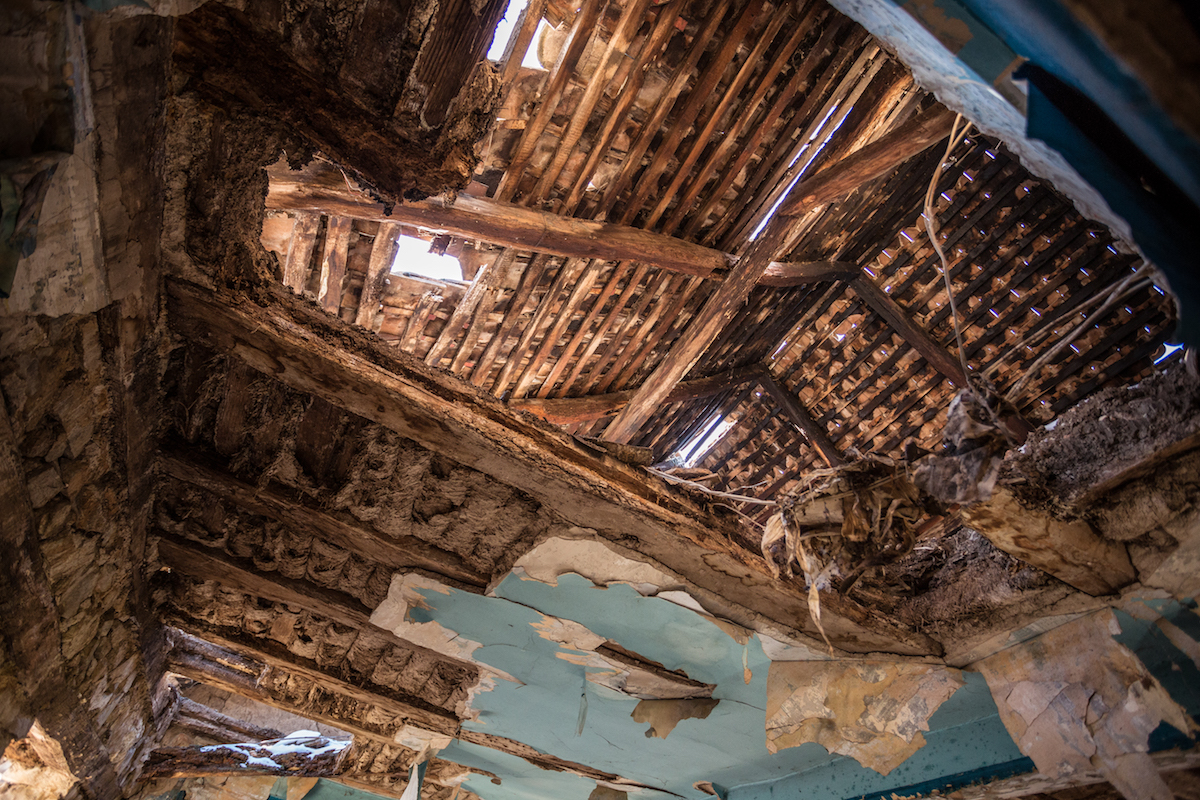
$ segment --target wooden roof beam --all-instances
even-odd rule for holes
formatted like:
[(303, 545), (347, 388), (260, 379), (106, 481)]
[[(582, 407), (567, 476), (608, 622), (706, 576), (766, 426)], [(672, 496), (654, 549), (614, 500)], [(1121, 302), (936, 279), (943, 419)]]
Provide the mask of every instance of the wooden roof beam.
[[(529, 413), (554, 424), (566, 425), (598, 419), (619, 412), (636, 394), (637, 390), (632, 389), (598, 395), (567, 398), (513, 400), (509, 404), (511, 408)], [(665, 402), (672, 403), (699, 399), (712, 396), (755, 380), (760, 380), (767, 372), (762, 364), (752, 364), (745, 367), (694, 380), (682, 382), (676, 385)]]
[[(812, 636), (803, 586), (774, 580), (762, 559), (750, 559), (730, 541), (738, 536), (736, 520), (721, 517), (652, 476), (609, 457), (598, 457), (565, 433), (519, 415), (495, 400), (484, 398), (453, 376), (431, 369), (344, 322), (329, 317), (278, 284), (261, 287), (257, 301), (227, 292), (169, 280), (166, 288), (169, 325), (185, 339), (234, 356), (287, 385), (387, 427), (405, 437), (518, 489), (573, 524), (586, 526), (605, 539), (633, 542), (632, 549), (678, 574), (706, 607), (752, 629), (788, 636)], [(937, 653), (942, 648), (936, 641), (899, 623), (868, 616), (852, 605), (831, 609), (826, 628), (834, 642), (853, 652)], [(731, 584), (729, 574), (744, 575)]]
[(853, 289), (867, 305), (884, 319), (896, 333), (918, 352), (931, 366), (958, 387), (966, 387), (966, 376), (957, 357), (930, 336), (897, 301), (885, 292), (867, 274), (860, 274), (849, 283)]
[[(811, 210), (884, 175), (948, 134), (955, 118), (953, 114), (938, 105), (881, 137), (871, 144), (822, 169), (812, 178), (793, 187), (780, 206), (781, 212), (772, 218), (760, 236), (751, 243), (745, 254), (731, 270), (724, 283), (710, 297), (679, 340), (629, 404), (606, 430), (604, 436), (612, 441), (629, 442), (662, 404), (666, 396), (691, 368), (747, 299), (750, 291), (778, 254), (786, 250), (793, 240), (794, 215)], [(860, 155), (870, 147), (868, 155)], [(812, 189), (815, 182), (820, 191)]]
[[(736, 256), (674, 237), (624, 225), (565, 217), (487, 198), (460, 195), (451, 202), (439, 197), (398, 205), (389, 209), (362, 191), (351, 191), (342, 173), (328, 165), (317, 161), (296, 172), (281, 163), (269, 167), (270, 185), (267, 208), (309, 215), (326, 215), (396, 223), (460, 236), (525, 251), (565, 257), (638, 262), (670, 271), (719, 280), (739, 260)], [(852, 263), (831, 261), (784, 263), (771, 261), (764, 267), (760, 280), (764, 285), (784, 287), (847, 277), (857, 269)]]
[(347, 523), (331, 515), (303, 505), (267, 487), (257, 487), (199, 462), (163, 453), (159, 461), (165, 475), (199, 488), (249, 512), (282, 522), (295, 530), (309, 532), (370, 561), (395, 569), (403, 568), (428, 570), (447, 582), (469, 591), (481, 591), (492, 577), (476, 572), (464, 564), (459, 556), (432, 546), (417, 537), (384, 537), (368, 529)]
[(768, 372), (761, 382), (778, 405), (782, 408), (794, 425), (802, 431), (809, 442), (828, 466), (835, 467), (844, 464), (845, 460), (824, 431), (803, 406), (794, 394), (779, 384), (772, 375)]

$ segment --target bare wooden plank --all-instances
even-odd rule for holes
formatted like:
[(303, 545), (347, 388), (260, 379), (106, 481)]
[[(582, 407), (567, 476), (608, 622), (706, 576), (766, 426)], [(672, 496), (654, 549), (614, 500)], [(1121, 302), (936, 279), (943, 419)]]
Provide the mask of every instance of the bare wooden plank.
[(787, 201), (780, 207), (779, 214), (786, 216), (795, 216), (813, 208), (841, 198), (862, 184), (880, 177), (949, 135), (955, 119), (955, 114), (939, 104), (935, 105), (911, 118), (894, 129), (856, 151), (818, 171), (810, 178), (801, 181)]
[(671, 390), (687, 373), (745, 302), (758, 279), (778, 254), (793, 240), (795, 221), (788, 217), (774, 217), (759, 237), (754, 241), (723, 283), (709, 298), (682, 336), (643, 385), (638, 394), (606, 429), (603, 437), (609, 440), (628, 443), (661, 405)]
[[(515, 258), (515, 252), (509, 247), (498, 254), (492, 264), (485, 264), (472, 282), (467, 292), (455, 307), (452, 314), (425, 358), (427, 365), (437, 366), (448, 353), (465, 325), (471, 324), (459, 345), (459, 353), (466, 351), (465, 359), (473, 348), (479, 334), (479, 325), (475, 324), (480, 308), (484, 311), (494, 302), (497, 289), (502, 285)], [(451, 370), (457, 373), (461, 365), (456, 357)]]
[(412, 311), (399, 345), (402, 350), (416, 354), (421, 334), (442, 301), (443, 297), (440, 291), (429, 291), (424, 293)]
[[(639, 391), (631, 389), (606, 394), (569, 398), (513, 400), (509, 404), (512, 408), (532, 414), (555, 424), (564, 425), (597, 419), (615, 413), (625, 406)], [(714, 395), (754, 380), (758, 380), (767, 372), (762, 364), (753, 364), (743, 368), (677, 384), (667, 397), (666, 402), (670, 403), (694, 400)]]
[(342, 625), (361, 630), (370, 630), (373, 637), (404, 649), (420, 652), (442, 661), (452, 662), (473, 673), (479, 669), (475, 663), (462, 662), (397, 637), (390, 631), (375, 627), (369, 620), (373, 610), (351, 595), (302, 580), (288, 578), (276, 572), (265, 572), (256, 568), (251, 560), (237, 558), (215, 548), (211, 548), (158, 531), (157, 536), (159, 560), (174, 572), (200, 581), (213, 581), (241, 593), (309, 611)]
[(644, 18), (651, 0), (635, 0), (626, 5), (615, 30), (609, 38), (593, 78), (587, 84), (583, 94), (575, 108), (570, 122), (558, 141), (551, 161), (544, 171), (531, 195), (531, 199), (540, 199), (548, 197), (559, 175), (579, 142), (596, 106), (608, 84), (601, 78), (606, 74), (608, 65), (615, 53), (623, 58), (630, 42)]
[(349, 239), (353, 226), (353, 220), (346, 217), (330, 217), (321, 265), (318, 301), (326, 311), (337, 315), (340, 306), (343, 281), (345, 277), (349, 246)]
[(164, 454), (159, 460), (164, 473), (176, 479), (200, 488), (251, 512), (283, 522), (297, 530), (309, 532), (372, 561), (394, 568), (423, 568), (440, 575), (468, 590), (480, 591), (487, 583), (491, 576), (479, 574), (465, 565), (457, 555), (436, 548), (415, 537), (387, 537), (364, 528), (349, 524), (321, 511), (304, 506), (269, 489), (257, 487), (198, 462)]
[(845, 460), (830, 440), (826, 432), (821, 428), (793, 394), (779, 385), (773, 376), (768, 372), (760, 381), (772, 397), (782, 408), (794, 424), (803, 431), (810, 444), (814, 447), (829, 466), (834, 467), (844, 464)]
[(170, 625), (245, 658), (317, 683), (346, 697), (380, 707), (422, 729), (455, 737), (459, 727), (459, 720), (455, 714), (425, 701), (382, 686), (378, 690), (347, 681), (318, 666), (315, 662), (296, 655), (274, 640), (252, 636), (210, 624), (180, 613), (167, 610), (163, 617)]
[(549, 256), (538, 254), (530, 260), (522, 274), (519, 284), (510, 299), (503, 318), (493, 334), (471, 373), (469, 379), (475, 386), (482, 386), (490, 373), (495, 360), (517, 324), (526, 304), (537, 286), (540, 282), (550, 260)]
[(399, 224), (391, 222), (385, 222), (380, 224), (373, 243), (367, 272), (355, 320), (357, 324), (372, 330), (378, 310), (384, 282), (387, 278), (395, 258), (397, 243), (401, 228)]
[(909, 314), (891, 297), (886, 293), (867, 275), (861, 274), (850, 283), (854, 290), (872, 309), (887, 321), (890, 326), (939, 372), (957, 386), (966, 386), (966, 378), (959, 361), (941, 345), (932, 339), (926, 331), (914, 322)]
[(172, 725), (184, 728), (221, 743), (233, 743), (251, 741), (258, 741), (282, 737), (283, 733), (277, 730), (256, 725), (221, 713), (210, 707), (182, 696), (178, 698), (177, 714)]
[(361, 192), (351, 192), (340, 172), (316, 161), (301, 171), (292, 171), (280, 165), (269, 168), (271, 188), (266, 204), (271, 208), (395, 222), (519, 249), (567, 257), (607, 260), (638, 260), (665, 269), (704, 276), (729, 266), (731, 258), (724, 253), (679, 239), (621, 225), (564, 217), (490, 199), (461, 194), (452, 202), (441, 197), (397, 205), (387, 215), (383, 206)]
[[(736, 517), (722, 517), (643, 472), (583, 448), (568, 435), (528, 419), (479, 394), (450, 375), (432, 370), (352, 326), (318, 313), (276, 284), (257, 289), (266, 306), (222, 290), (205, 289), (173, 280), (167, 283), (168, 320), (173, 330), (192, 341), (220, 352), (230, 353), (288, 385), (385, 426), (468, 467), (475, 468), (525, 493), (569, 522), (586, 526), (606, 538), (615, 538), (676, 573), (707, 608), (749, 627), (778, 628), (814, 641), (804, 588), (796, 584), (776, 582), (764, 562), (731, 543), (740, 534)], [(832, 640), (855, 652), (931, 653), (941, 647), (928, 637), (849, 605), (831, 611), (825, 626)], [(731, 586), (726, 578), (732, 569), (744, 577)], [(338, 335), (318, 335), (334, 327)]]
[(597, 280), (601, 265), (594, 261), (588, 264), (581, 278), (575, 281), (568, 296), (557, 313), (549, 329), (543, 337), (538, 349), (531, 357), (528, 365), (518, 379), (512, 393), (513, 397), (524, 397), (536, 378), (538, 373), (551, 354), (560, 337), (575, 315), (577, 306), (591, 290)]
[(501, 74), (500, 79), (506, 91), (520, 69), (525, 55), (544, 14), (545, 0), (532, 0), (522, 9), (514, 26), (513, 31), (502, 55), (500, 61)]
[(582, 342), (589, 334), (595, 321), (619, 286), (621, 277), (627, 270), (625, 263), (613, 264), (609, 277), (597, 298), (592, 303), (586, 315), (566, 346), (553, 365), (549, 374), (537, 391), (536, 396), (544, 399), (552, 392), (563, 372), (574, 360), (574, 356)]
[(284, 284), (298, 292), (303, 291), (315, 243), (320, 221), (320, 214), (302, 213), (297, 216), (289, 246), (284, 269)]

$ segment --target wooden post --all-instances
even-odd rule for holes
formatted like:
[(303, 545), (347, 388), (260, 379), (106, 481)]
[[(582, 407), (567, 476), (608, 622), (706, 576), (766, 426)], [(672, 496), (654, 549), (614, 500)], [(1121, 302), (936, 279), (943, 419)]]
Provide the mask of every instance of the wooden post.
[(368, 328), (373, 328), (375, 318), (378, 312), (383, 285), (394, 261), (398, 238), (400, 234), (400, 224), (392, 222), (384, 222), (380, 224), (371, 251), (368, 268), (355, 320), (356, 324)]
[(353, 226), (353, 220), (345, 217), (332, 217), (329, 222), (322, 261), (318, 301), (326, 311), (336, 315), (339, 312), (343, 280), (345, 276), (350, 234)]

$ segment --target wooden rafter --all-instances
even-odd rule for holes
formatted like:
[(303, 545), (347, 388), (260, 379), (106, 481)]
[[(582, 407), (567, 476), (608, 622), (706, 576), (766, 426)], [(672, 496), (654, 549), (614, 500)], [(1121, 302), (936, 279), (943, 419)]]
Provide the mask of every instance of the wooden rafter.
[[(603, 418), (620, 410), (636, 395), (637, 390), (625, 390), (606, 394), (570, 398), (513, 400), (509, 407), (532, 414), (555, 424), (566, 425)], [(761, 379), (766, 372), (762, 365), (753, 364), (743, 368), (677, 384), (664, 402), (669, 403), (701, 399), (738, 387), (748, 382)]]
[[(720, 280), (740, 259), (728, 253), (673, 237), (629, 226), (572, 218), (522, 207), (492, 199), (462, 195), (451, 201), (433, 198), (387, 208), (364, 193), (350, 190), (343, 175), (337, 169), (315, 162), (299, 172), (280, 164), (270, 167), (271, 189), (267, 201), (268, 208), (306, 214), (323, 214), (394, 223), (443, 232), (524, 251), (564, 257), (635, 262), (674, 272)], [(791, 263), (768, 261), (758, 281), (766, 285), (785, 287), (843, 278), (852, 265), (837, 261)]]
[[(678, 342), (666, 356), (638, 394), (605, 431), (605, 439), (628, 442), (660, 406), (675, 384), (681, 380), (745, 302), (751, 290), (774, 259), (792, 240), (796, 222), (788, 215), (808, 211), (885, 174), (913, 155), (913, 140), (922, 143), (921, 151), (937, 141), (929, 130), (942, 130), (941, 138), (945, 138), (953, 121), (944, 110), (914, 129), (912, 124), (906, 123), (872, 143), (871, 158), (855, 158), (859, 151), (825, 167), (811, 179), (792, 188), (780, 206), (788, 212), (776, 215), (731, 271), (723, 284), (709, 299)], [(804, 185), (814, 181), (836, 188), (840, 194), (835, 195), (832, 190), (814, 193)], [(804, 198), (815, 196), (820, 202), (810, 203)]]
[(368, 529), (345, 522), (324, 512), (307, 506), (265, 487), (256, 487), (204, 464), (172, 455), (164, 455), (159, 459), (165, 474), (190, 485), (198, 487), (250, 512), (282, 522), (298, 530), (308, 531), (369, 560), (394, 568), (422, 568), (438, 574), (447, 582), (469, 591), (481, 591), (491, 577), (480, 574), (466, 566), (459, 556), (432, 546), (417, 537), (384, 537)]
[(827, 434), (804, 408), (793, 394), (778, 384), (774, 377), (768, 372), (762, 379), (762, 384), (768, 391), (772, 397), (782, 408), (792, 422), (800, 429), (828, 466), (834, 467), (844, 464), (845, 460), (829, 438)]

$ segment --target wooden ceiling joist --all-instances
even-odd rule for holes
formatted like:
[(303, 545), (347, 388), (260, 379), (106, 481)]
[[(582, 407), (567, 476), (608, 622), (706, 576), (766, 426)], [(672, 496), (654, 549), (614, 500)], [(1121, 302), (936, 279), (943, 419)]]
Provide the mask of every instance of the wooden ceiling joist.
[(828, 466), (833, 467), (840, 466), (846, 462), (826, 433), (803, 407), (794, 395), (779, 385), (773, 376), (769, 372), (760, 380), (772, 397), (782, 408), (793, 423), (800, 429)]
[[(605, 431), (604, 437), (617, 442), (629, 442), (660, 406), (675, 384), (682, 379), (745, 302), (751, 290), (771, 263), (792, 240), (795, 221), (788, 215), (810, 210), (835, 198), (832, 190), (814, 195), (802, 182), (791, 189), (780, 207), (789, 211), (773, 217), (689, 326), (681, 339), (663, 359), (638, 394)], [(905, 123), (876, 140), (870, 158), (855, 157), (861, 150), (823, 168), (810, 180), (836, 187), (843, 194), (881, 177), (911, 157), (917, 143), (923, 144), (918, 153), (940, 139), (932, 137), (939, 131), (943, 140), (954, 122), (946, 110), (920, 114), (915, 122)], [(803, 199), (812, 194), (821, 201), (812, 205)]]
[[(568, 425), (602, 418), (620, 411), (636, 394), (638, 390), (623, 390), (606, 394), (566, 398), (542, 399), (525, 399), (510, 401), (510, 407), (529, 413), (558, 425)], [(715, 395), (751, 381), (760, 380), (767, 370), (760, 364), (753, 364), (741, 369), (703, 378), (682, 382), (676, 385), (665, 401), (670, 403), (694, 400)]]

